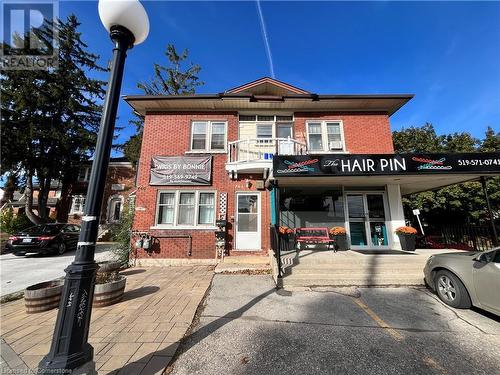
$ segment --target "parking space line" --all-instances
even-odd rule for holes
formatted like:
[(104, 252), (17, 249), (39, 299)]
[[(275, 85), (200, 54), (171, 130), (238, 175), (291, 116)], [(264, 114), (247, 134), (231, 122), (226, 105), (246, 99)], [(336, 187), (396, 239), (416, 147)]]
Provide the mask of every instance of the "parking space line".
[(382, 328), (386, 329), (389, 334), (397, 341), (400, 342), (404, 340), (404, 337), (383, 320), (372, 310), (360, 299), (358, 298), (353, 298), (354, 302), (368, 315)]

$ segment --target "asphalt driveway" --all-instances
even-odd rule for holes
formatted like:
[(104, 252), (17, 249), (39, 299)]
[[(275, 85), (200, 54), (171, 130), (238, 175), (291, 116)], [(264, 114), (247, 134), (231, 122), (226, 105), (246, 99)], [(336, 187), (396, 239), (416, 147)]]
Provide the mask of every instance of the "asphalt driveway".
[(441, 303), (436, 297), (424, 289), (400, 288), (385, 288), (300, 291), (276, 291), (269, 276), (250, 276), (216, 275), (204, 309), (197, 324), (181, 345), (178, 358), (169, 370), (174, 374), (398, 374), (495, 374), (500, 367), (500, 320), (491, 315), (471, 310), (454, 310)]
[[(61, 277), (65, 275), (64, 269), (73, 261), (75, 255), (75, 251), (69, 251), (61, 255), (49, 255), (29, 254), (26, 256), (16, 256), (11, 253), (0, 255), (0, 295), (2, 296), (22, 290), (29, 286), (40, 282), (52, 280)], [(107, 259), (112, 255), (110, 251), (113, 245), (112, 243), (98, 243), (96, 250), (96, 260), (103, 260)]]

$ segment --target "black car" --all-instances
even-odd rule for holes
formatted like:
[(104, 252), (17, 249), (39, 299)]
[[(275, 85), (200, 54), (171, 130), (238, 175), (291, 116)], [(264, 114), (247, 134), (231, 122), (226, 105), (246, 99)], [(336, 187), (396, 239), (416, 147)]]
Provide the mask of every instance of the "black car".
[(24, 230), (16, 234), (9, 237), (6, 248), (11, 250), (17, 256), (25, 255), (28, 253), (39, 253), (43, 254), (48, 253), (62, 254), (69, 249), (76, 249), (80, 230), (79, 225), (69, 224), (41, 224)]

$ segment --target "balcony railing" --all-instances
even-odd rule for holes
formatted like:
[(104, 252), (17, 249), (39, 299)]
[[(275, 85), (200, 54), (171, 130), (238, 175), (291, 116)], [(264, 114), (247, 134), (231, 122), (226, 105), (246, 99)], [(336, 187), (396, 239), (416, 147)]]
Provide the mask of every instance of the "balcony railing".
[(246, 162), (250, 162), (267, 160), (271, 161), (274, 154), (283, 155), (301, 155), (306, 154), (307, 150), (306, 144), (289, 137), (287, 138), (263, 138), (245, 139), (229, 142), (228, 163)]

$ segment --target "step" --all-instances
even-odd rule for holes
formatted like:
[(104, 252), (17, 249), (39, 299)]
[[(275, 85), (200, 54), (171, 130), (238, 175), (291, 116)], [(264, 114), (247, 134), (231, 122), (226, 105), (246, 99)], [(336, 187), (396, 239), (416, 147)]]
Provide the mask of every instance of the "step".
[(402, 285), (420, 286), (424, 285), (423, 276), (421, 277), (388, 278), (377, 278), (368, 280), (365, 278), (359, 278), (353, 277), (349, 278), (327, 279), (320, 278), (308, 279), (291, 279), (284, 277), (282, 282), (284, 287), (294, 286), (299, 287), (322, 286), (377, 286)]
[(397, 267), (389, 267), (379, 268), (372, 270), (368, 268), (358, 267), (337, 267), (333, 268), (327, 267), (321, 267), (317, 268), (313, 267), (309, 268), (293, 267), (289, 267), (285, 268), (285, 273), (292, 275), (310, 274), (325, 275), (348, 274), (352, 273), (357, 274), (361, 274), (366, 275), (374, 272), (380, 274), (402, 274), (419, 273), (423, 273), (423, 267)]

